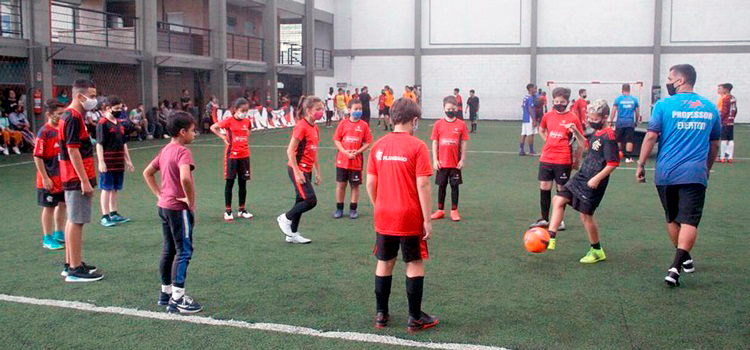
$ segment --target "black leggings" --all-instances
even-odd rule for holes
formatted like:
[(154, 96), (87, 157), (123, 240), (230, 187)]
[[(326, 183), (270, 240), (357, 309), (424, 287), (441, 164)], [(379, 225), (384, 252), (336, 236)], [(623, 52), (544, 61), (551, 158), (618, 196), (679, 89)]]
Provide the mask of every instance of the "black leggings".
[(305, 177), (306, 181), (304, 184), (297, 183), (294, 177), (294, 173), (291, 167), (288, 167), (288, 173), (296, 193), (295, 205), (286, 213), (286, 217), (293, 221), (291, 226), (292, 232), (297, 233), (302, 214), (314, 208), (317, 204), (317, 199), (313, 188), (312, 179), (312, 173), (303, 173)]
[[(446, 196), (447, 188), (447, 184), (439, 185), (438, 192), (438, 209), (443, 210)], [(459, 197), (459, 185), (451, 184), (451, 194), (452, 210), (456, 210), (458, 205)]]
[[(225, 187), (225, 204), (227, 209), (230, 210), (232, 201), (232, 193), (235, 179), (227, 179)], [(240, 209), (244, 209), (246, 200), (246, 180), (238, 179), (238, 185), (239, 189), (238, 193), (239, 199), (239, 205)]]

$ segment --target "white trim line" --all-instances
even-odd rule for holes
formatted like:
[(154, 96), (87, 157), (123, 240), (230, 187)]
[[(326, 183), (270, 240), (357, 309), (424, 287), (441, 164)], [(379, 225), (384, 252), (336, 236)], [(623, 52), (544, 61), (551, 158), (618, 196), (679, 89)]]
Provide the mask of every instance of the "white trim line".
[(91, 312), (121, 315), (151, 319), (217, 326), (231, 327), (298, 335), (304, 335), (322, 338), (346, 340), (359, 342), (436, 349), (459, 350), (508, 350), (505, 348), (479, 345), (452, 343), (444, 343), (422, 342), (383, 335), (353, 332), (323, 331), (310, 328), (282, 324), (266, 323), (252, 323), (243, 321), (214, 319), (210, 317), (198, 316), (190, 316), (118, 307), (103, 307), (88, 303), (60, 300), (42, 299), (0, 294), (0, 301), (70, 309)]

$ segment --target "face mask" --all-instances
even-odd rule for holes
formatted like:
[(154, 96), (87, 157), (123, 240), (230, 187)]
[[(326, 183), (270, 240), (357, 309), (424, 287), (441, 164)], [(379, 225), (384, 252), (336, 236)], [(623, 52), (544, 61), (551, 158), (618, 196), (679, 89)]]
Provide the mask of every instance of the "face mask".
[(582, 98), (583, 99), (585, 100), (587, 97), (587, 95), (583, 95)]
[(563, 113), (565, 110), (567, 106), (568, 105), (556, 104), (558, 105), (554, 105), (554, 109), (561, 113)]
[(63, 98), (67, 97), (67, 94), (63, 94), (61, 95)]
[(324, 114), (322, 110), (317, 112), (313, 115), (313, 119), (316, 121), (321, 120)]
[(674, 85), (674, 83), (668, 83), (666, 84), (667, 90), (670, 96), (672, 96), (676, 94), (677, 93), (676, 88)]
[(112, 115), (116, 118), (120, 118), (122, 115), (122, 111), (112, 111)]
[(363, 113), (363, 111), (359, 110), (354, 110), (356, 111), (352, 111), (351, 115), (354, 119), (358, 120), (362, 117)]
[(599, 122), (593, 123), (595, 122), (589, 122), (589, 125), (595, 130), (599, 130), (603, 128), (604, 124), (604, 122)]
[(455, 114), (455, 111), (445, 111), (445, 115), (449, 118), (454, 118)]
[(85, 96), (83, 96), (87, 99), (82, 103), (84, 110), (89, 111), (93, 110), (96, 106), (97, 106), (98, 102), (96, 98), (89, 98)]

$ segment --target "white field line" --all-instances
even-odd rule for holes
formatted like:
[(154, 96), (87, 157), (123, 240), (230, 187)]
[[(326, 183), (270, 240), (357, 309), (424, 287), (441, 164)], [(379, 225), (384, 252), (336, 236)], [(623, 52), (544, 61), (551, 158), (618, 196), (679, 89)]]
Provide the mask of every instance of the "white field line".
[(252, 323), (243, 321), (214, 319), (210, 317), (181, 315), (119, 307), (103, 307), (88, 303), (69, 301), (33, 298), (0, 294), (0, 301), (61, 308), (100, 313), (121, 315), (151, 319), (181, 322), (214, 326), (221, 326), (307, 336), (370, 343), (434, 349), (463, 350), (508, 350), (504, 348), (469, 344), (422, 342), (383, 335), (353, 332), (322, 331), (311, 328), (280, 324), (266, 323)]

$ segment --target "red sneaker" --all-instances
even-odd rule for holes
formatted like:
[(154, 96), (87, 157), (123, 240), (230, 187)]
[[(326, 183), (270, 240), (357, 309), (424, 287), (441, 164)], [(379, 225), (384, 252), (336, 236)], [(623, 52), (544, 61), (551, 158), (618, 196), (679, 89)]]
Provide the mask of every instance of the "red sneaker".
[(434, 220), (436, 220), (443, 219), (445, 216), (444, 210), (437, 210), (431, 215), (431, 219)]
[(450, 212), (450, 216), (451, 220), (456, 221), (456, 222), (461, 220), (460, 216), (459, 215), (457, 210), (451, 210)]
[(732, 164), (733, 163), (733, 159), (731, 158), (729, 158), (728, 161), (728, 163)]
[(720, 157), (717, 161), (719, 162), (717, 163), (725, 163), (726, 161), (725, 159), (721, 158)]

